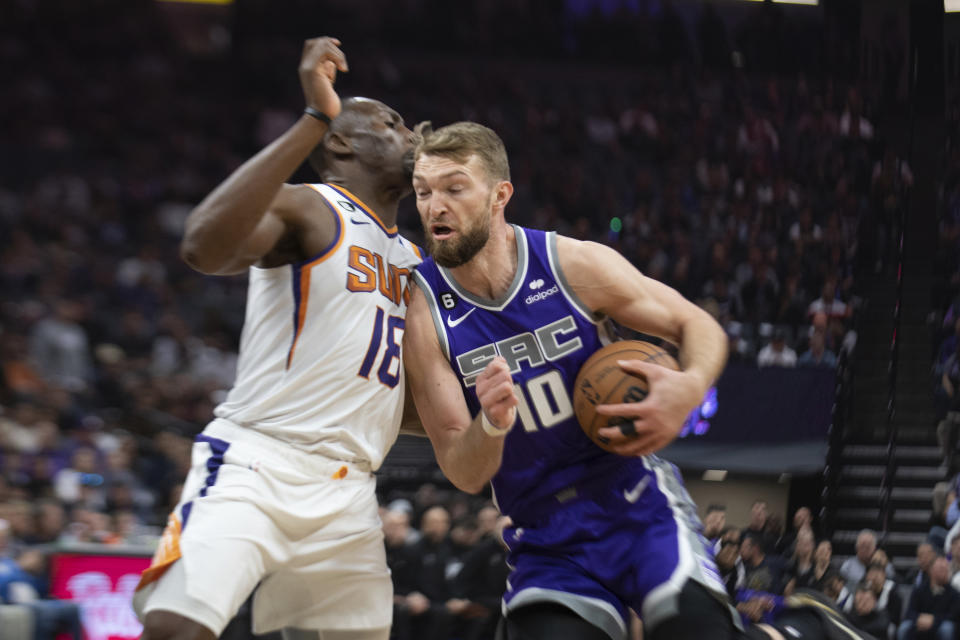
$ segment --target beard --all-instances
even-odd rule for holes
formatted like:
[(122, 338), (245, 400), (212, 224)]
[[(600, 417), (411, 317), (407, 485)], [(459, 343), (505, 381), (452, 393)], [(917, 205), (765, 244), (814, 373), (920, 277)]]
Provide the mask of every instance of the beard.
[(491, 217), (489, 211), (480, 218), (474, 226), (459, 233), (453, 239), (437, 240), (428, 232), (426, 238), (426, 242), (428, 251), (438, 265), (445, 268), (455, 268), (467, 263), (485, 246), (489, 238)]

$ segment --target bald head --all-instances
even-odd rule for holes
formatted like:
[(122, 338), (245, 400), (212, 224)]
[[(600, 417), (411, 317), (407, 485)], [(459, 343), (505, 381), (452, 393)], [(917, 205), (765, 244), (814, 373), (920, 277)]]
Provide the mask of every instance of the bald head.
[(411, 172), (413, 140), (400, 115), (393, 109), (380, 101), (363, 97), (350, 97), (342, 100), (340, 113), (331, 123), (320, 144), (314, 149), (309, 158), (310, 164), (325, 181), (332, 175), (338, 173), (338, 164), (358, 162), (382, 173), (393, 171), (403, 172), (403, 157), (406, 152), (411, 152)]

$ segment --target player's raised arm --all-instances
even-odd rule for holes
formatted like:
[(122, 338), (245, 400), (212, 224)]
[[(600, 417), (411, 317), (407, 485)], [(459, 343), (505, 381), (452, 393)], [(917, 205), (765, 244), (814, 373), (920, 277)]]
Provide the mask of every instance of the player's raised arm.
[[(242, 271), (268, 253), (288, 231), (297, 231), (296, 216), (323, 201), (309, 187), (284, 185), (286, 181), (322, 140), (330, 120), (340, 114), (341, 104), (333, 86), (337, 70), (347, 71), (346, 59), (338, 47), (340, 42), (333, 38), (318, 38), (305, 41), (299, 72), (308, 110), (318, 115), (305, 113), (288, 131), (241, 166), (211, 192), (189, 215), (180, 253), (189, 266), (203, 273), (223, 275)], [(330, 212), (329, 234), (332, 239), (335, 226)], [(321, 237), (310, 243), (325, 246)], [(318, 233), (323, 233), (323, 225), (318, 225)]]
[(600, 432), (610, 438), (618, 453), (626, 455), (643, 455), (657, 451), (675, 438), (691, 410), (701, 402), (705, 393), (721, 373), (727, 357), (727, 338), (722, 328), (704, 311), (664, 284), (643, 275), (618, 252), (604, 245), (559, 237), (557, 242), (560, 265), (573, 290), (589, 308), (637, 331), (661, 337), (679, 345), (682, 371), (678, 372), (640, 361), (628, 361), (621, 365), (626, 371), (642, 374), (650, 381), (650, 393), (642, 403), (598, 406), (599, 413), (633, 418), (637, 436), (625, 436), (618, 427), (607, 427)]
[[(412, 296), (407, 312), (403, 349), (407, 377), (422, 424), (433, 446), (437, 460), (445, 476), (459, 489), (472, 493), (479, 493), (499, 469), (502, 457), (504, 436), (515, 420), (517, 400), (514, 395), (512, 378), (503, 359), (499, 358), (488, 366), (477, 378), (476, 389), (483, 411), (475, 419), (471, 416), (458, 379), (441, 349), (424, 294), (418, 287), (412, 287)], [(488, 425), (482, 423), (486, 411)]]

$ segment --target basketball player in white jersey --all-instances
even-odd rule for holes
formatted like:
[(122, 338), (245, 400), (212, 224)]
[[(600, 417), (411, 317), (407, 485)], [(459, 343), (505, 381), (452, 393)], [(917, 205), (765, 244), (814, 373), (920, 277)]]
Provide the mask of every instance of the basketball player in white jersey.
[[(396, 112), (379, 102), (361, 98), (342, 102), (332, 87), (337, 71), (348, 71), (337, 39), (322, 38), (306, 41), (299, 70), (307, 106), (304, 115), (284, 134), (233, 173), (190, 213), (181, 255), (195, 270), (214, 275), (249, 273), (249, 290), (236, 384), (193, 446), (193, 465), (150, 568), (144, 572), (133, 602), (145, 626), (143, 640), (214, 639), (258, 585), (253, 604), (254, 630), (259, 633), (283, 628), (285, 637), (330, 640), (387, 640), (391, 621), (392, 589), (377, 510), (373, 472), (397, 436), (403, 407), (404, 383), (400, 352), (410, 272), (420, 261), (419, 250), (396, 233), (397, 202), (410, 192), (413, 136)], [(293, 186), (284, 183), (308, 156), (327, 184)]]

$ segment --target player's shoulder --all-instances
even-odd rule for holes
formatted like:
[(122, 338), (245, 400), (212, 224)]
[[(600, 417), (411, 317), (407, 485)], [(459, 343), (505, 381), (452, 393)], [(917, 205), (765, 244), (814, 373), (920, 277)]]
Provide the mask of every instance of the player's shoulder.
[(413, 241), (401, 234), (398, 234), (395, 239), (397, 244), (401, 249), (415, 260), (415, 265), (418, 266), (425, 260), (425, 256), (423, 250)]
[(333, 228), (339, 217), (335, 207), (330, 203), (319, 188), (321, 185), (306, 183), (282, 185), (271, 206), (272, 211), (283, 218), (287, 223), (300, 228), (310, 227), (319, 223), (325, 227)]
[(554, 232), (552, 241), (555, 245), (557, 256), (562, 267), (566, 270), (570, 268), (591, 268), (597, 265), (595, 261), (609, 259), (611, 254), (619, 255), (615, 250), (604, 244), (589, 240), (582, 240), (559, 234)]

